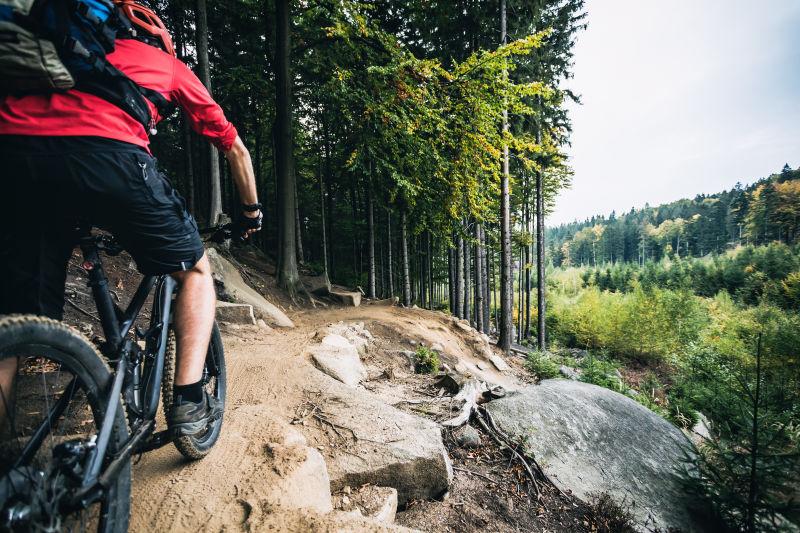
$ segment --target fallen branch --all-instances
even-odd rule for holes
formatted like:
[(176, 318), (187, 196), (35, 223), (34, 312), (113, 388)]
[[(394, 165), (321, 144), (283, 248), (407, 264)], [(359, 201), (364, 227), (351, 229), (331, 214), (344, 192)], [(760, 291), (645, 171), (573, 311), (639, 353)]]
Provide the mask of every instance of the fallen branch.
[(85, 315), (95, 320), (100, 321), (99, 317), (82, 308), (73, 302), (68, 298), (66, 298), (65, 301), (74, 308)]
[(453, 466), (453, 470), (458, 471), (464, 472), (470, 474), (474, 476), (480, 477), (494, 484), (499, 484), (497, 481), (481, 473), (477, 472), (461, 467)]

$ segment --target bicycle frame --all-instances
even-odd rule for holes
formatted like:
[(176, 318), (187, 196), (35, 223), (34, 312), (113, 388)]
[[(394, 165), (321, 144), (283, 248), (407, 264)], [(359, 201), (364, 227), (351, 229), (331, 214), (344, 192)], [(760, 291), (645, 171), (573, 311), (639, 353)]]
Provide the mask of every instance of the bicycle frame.
[[(77, 505), (86, 506), (102, 496), (102, 489), (106, 488), (131, 454), (159, 447), (170, 441), (166, 431), (153, 435), (160, 394), (171, 311), (172, 299), (176, 283), (169, 275), (145, 276), (139, 285), (130, 303), (124, 311), (112, 300), (99, 252), (106, 245), (105, 237), (88, 235), (81, 238), (80, 245), (84, 259), (83, 267), (86, 271), (106, 340), (101, 351), (115, 367), (107, 402), (108, 408), (104, 414), (96, 439), (86, 458), (82, 486), (74, 500)], [(128, 410), (134, 414), (130, 437), (103, 471), (102, 469), (117, 412), (122, 406), (120, 399), (123, 390), (130, 394)], [(145, 341), (144, 351), (128, 336), (152, 288), (156, 287), (149, 330), (135, 330), (136, 337)]]

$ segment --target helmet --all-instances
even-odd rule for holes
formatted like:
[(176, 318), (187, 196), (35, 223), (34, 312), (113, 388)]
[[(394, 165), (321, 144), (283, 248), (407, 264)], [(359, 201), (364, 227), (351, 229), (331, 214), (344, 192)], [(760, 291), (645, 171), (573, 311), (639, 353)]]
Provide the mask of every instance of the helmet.
[(164, 51), (176, 57), (176, 54), (172, 39), (160, 18), (149, 8), (132, 0), (114, 0), (115, 3), (129, 20), (134, 28), (150, 37), (154, 38)]

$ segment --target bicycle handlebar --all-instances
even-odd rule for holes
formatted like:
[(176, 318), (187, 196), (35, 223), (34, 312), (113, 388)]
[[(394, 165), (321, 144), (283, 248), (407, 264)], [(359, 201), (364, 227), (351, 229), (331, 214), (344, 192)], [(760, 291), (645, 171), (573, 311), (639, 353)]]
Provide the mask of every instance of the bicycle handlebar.
[(246, 242), (244, 236), (240, 234), (236, 235), (236, 229), (237, 229), (233, 223), (226, 223), (228, 224), (219, 225), (201, 229), (198, 231), (202, 235), (206, 235), (211, 234), (210, 241), (220, 244), (228, 240), (233, 240), (238, 243)]

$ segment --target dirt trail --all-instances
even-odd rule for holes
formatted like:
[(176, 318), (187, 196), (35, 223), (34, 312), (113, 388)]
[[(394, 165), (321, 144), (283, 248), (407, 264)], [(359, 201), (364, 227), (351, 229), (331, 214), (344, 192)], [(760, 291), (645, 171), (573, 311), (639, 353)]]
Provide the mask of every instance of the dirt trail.
[(201, 462), (186, 462), (171, 445), (144, 455), (134, 469), (134, 488), (130, 531), (138, 532), (165, 531), (213, 531), (241, 529), (251, 512), (251, 497), (271, 489), (264, 486), (274, 465), (274, 457), (266, 457), (265, 444), (284, 438), (285, 424), (301, 401), (309, 363), (302, 355), (303, 349), (309, 344), (317, 331), (332, 323), (340, 321), (377, 321), (403, 331), (414, 324), (438, 325), (409, 311), (386, 307), (366, 306), (358, 308), (307, 310), (294, 315), (297, 328), (268, 331), (252, 328), (225, 328), (223, 333), (228, 373), (227, 407), (222, 435), (213, 452)]

